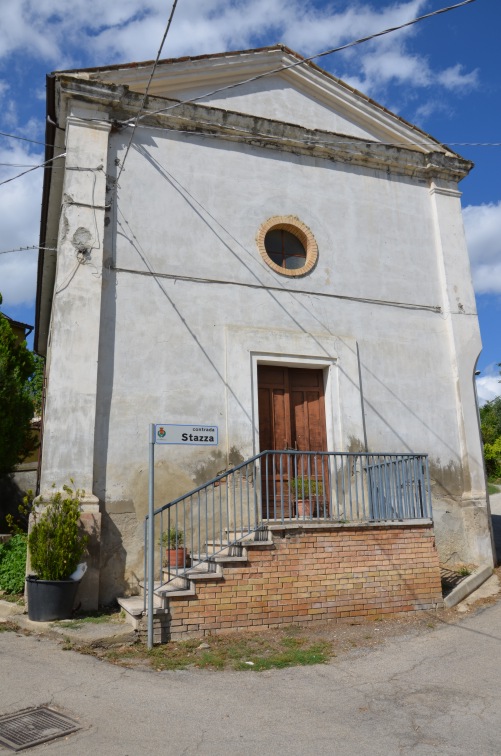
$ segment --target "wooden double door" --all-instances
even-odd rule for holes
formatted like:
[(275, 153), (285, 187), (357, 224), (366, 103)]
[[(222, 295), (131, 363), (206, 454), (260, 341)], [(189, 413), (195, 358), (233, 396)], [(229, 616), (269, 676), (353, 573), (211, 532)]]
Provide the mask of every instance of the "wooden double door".
[[(260, 450), (327, 451), (323, 370), (315, 369), (262, 365), (258, 369), (259, 427)], [(271, 456), (262, 467), (262, 495), (263, 517), (271, 519), (294, 516), (293, 496), (291, 492), (292, 479), (296, 476), (313, 476), (324, 479), (322, 459), (308, 455), (284, 454)]]

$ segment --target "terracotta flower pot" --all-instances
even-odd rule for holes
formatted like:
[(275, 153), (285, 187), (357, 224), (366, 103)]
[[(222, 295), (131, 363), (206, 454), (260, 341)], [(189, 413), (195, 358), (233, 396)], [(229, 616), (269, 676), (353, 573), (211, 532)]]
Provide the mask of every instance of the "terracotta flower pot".
[(165, 554), (165, 566), (172, 568), (183, 568), (186, 566), (187, 554), (187, 549), (182, 547), (171, 549), (166, 549)]
[(315, 510), (315, 501), (308, 499), (296, 499), (297, 515), (300, 517), (309, 517), (313, 515)]

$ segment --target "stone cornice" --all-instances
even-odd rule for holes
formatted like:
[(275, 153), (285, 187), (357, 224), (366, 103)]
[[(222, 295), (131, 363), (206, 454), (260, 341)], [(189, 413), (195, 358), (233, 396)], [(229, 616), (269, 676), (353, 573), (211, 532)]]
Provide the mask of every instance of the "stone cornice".
[[(309, 129), (296, 125), (194, 103), (180, 104), (176, 101), (163, 98), (148, 97), (147, 108), (140, 121), (140, 127), (152, 127), (177, 132), (188, 132), (241, 143), (253, 147), (274, 150), (323, 159), (347, 165), (356, 165), (393, 174), (420, 178), (428, 182), (434, 179), (458, 182), (468, 174), (474, 164), (462, 158), (439, 151), (424, 153), (415, 149), (394, 146), (320, 130)], [(125, 86), (85, 81), (80, 78), (63, 74), (58, 77), (59, 102), (61, 106), (59, 119), (63, 119), (69, 100), (91, 103), (96, 107), (107, 112), (117, 127), (137, 115), (142, 101), (142, 95), (132, 92)], [(163, 113), (155, 112), (172, 106), (176, 107)]]
[[(273, 47), (183, 58), (160, 61), (155, 70), (155, 78), (151, 81), (149, 92), (151, 96), (186, 99), (182, 92), (193, 91), (211, 91), (256, 77), (272, 74), (272, 78), (279, 78), (288, 85), (300, 91), (366, 130), (374, 140), (389, 143), (397, 143), (423, 152), (440, 151), (454, 155), (452, 151), (425, 132), (384, 107), (337, 77), (283, 45), (278, 44)], [(70, 72), (82, 79), (127, 85), (134, 92), (144, 92), (150, 79), (153, 61)], [(217, 92), (212, 97), (218, 99)]]

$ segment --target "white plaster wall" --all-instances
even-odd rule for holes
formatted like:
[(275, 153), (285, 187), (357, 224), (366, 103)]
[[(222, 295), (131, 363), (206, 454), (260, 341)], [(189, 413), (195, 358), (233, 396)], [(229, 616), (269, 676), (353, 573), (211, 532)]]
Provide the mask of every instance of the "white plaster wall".
[[(329, 97), (326, 92), (324, 103), (310, 93), (298, 89), (299, 82), (295, 81), (294, 85), (279, 75), (256, 81), (201, 99), (201, 103), (230, 110), (299, 125), (312, 129), (319, 129), (361, 138), (377, 139), (381, 137), (376, 131), (354, 120), (353, 115), (334, 108), (329, 101)], [(168, 96), (178, 99), (187, 100), (202, 95), (214, 88), (205, 84), (201, 86), (169, 90)]]
[[(318, 295), (341, 294), (344, 297), (436, 306), (442, 303), (427, 185), (412, 185), (411, 180), (273, 152), (241, 150), (237, 146), (214, 140), (162, 139), (158, 132), (141, 131), (145, 147), (130, 153), (119, 194), (118, 234), (108, 245), (116, 243), (115, 265), (122, 269), (218, 280), (219, 284), (139, 276), (128, 272), (109, 273), (106, 280), (107, 310), (102, 311), (105, 322), (119, 323), (112, 351), (103, 359), (112, 363), (111, 413), (107, 465), (118, 471), (125, 461), (146, 454), (146, 427), (151, 420), (184, 422), (218, 422), (221, 427), (221, 449), (237, 445), (245, 454), (252, 454), (252, 429), (238, 431), (238, 438), (225, 438), (229, 396), (239, 388), (225, 385), (228, 363), (225, 327), (250, 327), (287, 332), (292, 343), (307, 333), (312, 344), (318, 334), (350, 342), (346, 351), (353, 355), (358, 340), (362, 370), (369, 447), (388, 451), (429, 451), (439, 465), (457, 464), (460, 455), (449, 347), (443, 314)], [(293, 280), (272, 273), (259, 256), (254, 239), (260, 224), (271, 215), (295, 214), (311, 228), (319, 245), (319, 263), (310, 276)], [(108, 475), (107, 497), (125, 496), (135, 464), (125, 463), (126, 475)], [(312, 357), (333, 357), (321, 344), (308, 348)], [(243, 417), (252, 415), (252, 397), (239, 409)], [(208, 452), (192, 449), (186, 467)], [(120, 155), (120, 134), (112, 138), (112, 158), (117, 150)], [(356, 362), (350, 366), (350, 380), (358, 384)], [(187, 454), (186, 450), (168, 450), (173, 459)], [(140, 191), (134, 180), (137, 171), (143, 177)], [(261, 284), (276, 287), (277, 291), (258, 288)], [(250, 370), (250, 364), (242, 365), (242, 373)], [(347, 436), (337, 441), (346, 446)], [(360, 420), (358, 438), (363, 438)]]
[[(313, 287), (316, 291), (436, 306), (441, 304), (440, 283), (437, 278), (434, 228), (430, 212), (427, 183), (367, 169), (266, 150), (253, 149), (215, 139), (162, 139), (159, 132), (144, 130), (140, 133), (147, 144), (129, 157), (128, 170), (131, 179), (137, 169), (148, 189), (139, 191), (135, 181), (122, 182), (120, 197), (124, 208), (134, 208), (134, 231), (146, 223), (148, 227), (148, 260), (157, 272), (216, 278), (226, 277), (250, 284), (276, 286), (292, 291)], [(269, 217), (282, 214), (296, 215), (312, 229), (321, 251), (314, 277), (292, 280), (275, 275), (256, 253), (255, 238), (260, 225)], [(147, 267), (132, 245), (120, 244), (116, 265)], [(194, 254), (202, 242), (205, 249)]]
[[(217, 449), (166, 447), (157, 449), (157, 504), (188, 491), (205, 471), (207, 479), (227, 465), (230, 449), (247, 458), (256, 452), (255, 361), (282, 361), (323, 366), (328, 377), (328, 426), (331, 449), (362, 448), (364, 435), (359, 367), (362, 381), (368, 448), (374, 452), (428, 452), (444, 508), (461, 499), (464, 489), (463, 473), (470, 460), (464, 449), (464, 429), (459, 418), (455, 345), (450, 332), (450, 313), (398, 306), (402, 304), (444, 308), (443, 280), (439, 273), (437, 238), (428, 185), (401, 177), (197, 137), (163, 137), (158, 131), (138, 130), (139, 145), (130, 152), (118, 193), (118, 213), (110, 213), (105, 239), (103, 284), (94, 470), (95, 491), (114, 519), (127, 518), (129, 571), (141, 571), (141, 524), (147, 501), (148, 422), (213, 423), (219, 425), (220, 443)], [(261, 223), (272, 215), (295, 214), (312, 229), (319, 246), (319, 263), (309, 276), (292, 280), (273, 273), (260, 258), (254, 238)], [(447, 531), (457, 533), (446, 553), (470, 554), (461, 513), (456, 505)], [(457, 357), (463, 373), (472, 372), (479, 334), (466, 327), (469, 352)], [(111, 136), (108, 171), (115, 172), (114, 158), (123, 156), (124, 134)], [(465, 266), (455, 284), (466, 293), (471, 286)], [(485, 543), (476, 550), (480, 556), (487, 553)], [(471, 300), (464, 296), (465, 308), (472, 308)], [(474, 321), (470, 310), (464, 322)], [(461, 319), (455, 327), (462, 334)]]

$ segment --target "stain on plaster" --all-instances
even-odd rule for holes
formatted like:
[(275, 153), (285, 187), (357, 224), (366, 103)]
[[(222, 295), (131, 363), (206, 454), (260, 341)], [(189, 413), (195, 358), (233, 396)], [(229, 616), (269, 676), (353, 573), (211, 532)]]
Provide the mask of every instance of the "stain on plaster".
[(236, 446), (232, 446), (229, 451), (228, 458), (228, 462), (231, 467), (235, 466), (243, 462), (245, 458), (240, 451)]
[[(159, 507), (187, 493), (194, 488), (193, 478), (189, 476), (185, 468), (166, 460), (161, 460), (155, 463), (155, 508)], [(148, 512), (148, 468), (139, 470), (131, 479), (130, 488), (131, 497), (133, 501), (137, 520), (142, 524)]]
[(451, 459), (445, 466), (439, 458), (429, 458), (429, 464), (432, 493), (438, 497), (455, 497), (460, 498), (463, 494), (465, 482), (463, 472), (461, 465)]
[(84, 227), (79, 227), (74, 233), (72, 238), (72, 242), (75, 247), (81, 252), (88, 250), (91, 245), (92, 241), (92, 236), (88, 229)]
[(202, 485), (217, 476), (216, 475), (224, 470), (227, 464), (226, 457), (220, 450), (216, 449), (211, 451), (208, 457), (203, 461), (197, 463), (191, 467), (194, 482), (197, 486)]
[(366, 451), (364, 443), (359, 439), (350, 435), (347, 449), (348, 453), (357, 453)]

